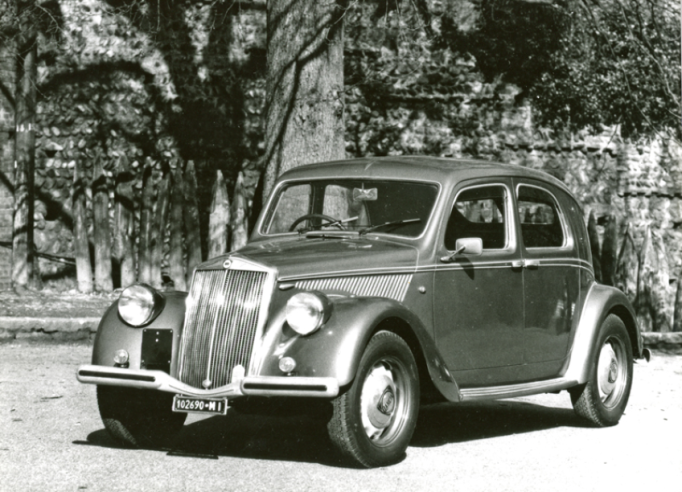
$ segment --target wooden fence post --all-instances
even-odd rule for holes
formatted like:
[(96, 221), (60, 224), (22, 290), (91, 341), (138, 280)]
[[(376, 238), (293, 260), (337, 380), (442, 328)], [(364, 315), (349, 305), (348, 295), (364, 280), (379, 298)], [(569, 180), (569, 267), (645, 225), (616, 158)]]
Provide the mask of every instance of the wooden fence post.
[(82, 166), (82, 160), (77, 158), (74, 170), (74, 183), (72, 200), (74, 220), (74, 245), (76, 265), (77, 284), (79, 292), (88, 294), (93, 291), (93, 279), (88, 236), (87, 234), (86, 215), (86, 200), (85, 181), (83, 177)]
[(248, 238), (248, 220), (246, 200), (244, 196), (244, 180), (243, 175), (240, 171), (236, 182), (232, 206), (231, 221), (231, 251), (235, 251), (246, 245)]
[(618, 258), (614, 279), (615, 286), (624, 292), (630, 301), (634, 304), (637, 296), (637, 282), (639, 267), (639, 263), (632, 235), (630, 231), (630, 224), (628, 224), (625, 229), (623, 241)]
[(153, 212), (154, 200), (156, 192), (153, 177), (153, 166), (148, 163), (143, 172), (143, 181), (142, 202), (140, 220), (140, 233), (138, 249), (139, 267), (138, 277), (140, 282), (151, 284), (151, 253), (150, 249), (151, 237), (151, 229), (153, 217)]
[(612, 214), (606, 217), (606, 222), (603, 241), (601, 251), (601, 259), (602, 281), (605, 285), (615, 286), (615, 276), (618, 254), (618, 221), (615, 215)]
[(95, 290), (103, 292), (110, 292), (113, 290), (109, 215), (109, 199), (107, 181), (104, 171), (103, 164), (103, 158), (101, 155), (96, 157), (94, 166), (92, 187), (93, 197), (93, 216), (95, 256)]
[(188, 260), (187, 273), (191, 275), (196, 267), (202, 262), (201, 240), (200, 229), (200, 221), (197, 197), (197, 184), (194, 163), (190, 160), (187, 164), (184, 177), (184, 190), (185, 208), (186, 212), (184, 221)]
[(178, 164), (178, 168), (172, 173), (172, 195), (170, 217), (170, 239), (169, 262), (170, 276), (174, 284), (175, 289), (181, 291), (187, 291), (187, 286), (185, 264), (183, 260), (183, 221), (184, 197), (182, 174)]
[(151, 285), (158, 289), (162, 287), (163, 282), (161, 265), (163, 260), (163, 253), (166, 225), (168, 221), (169, 201), (170, 173), (166, 172), (159, 184), (150, 239), (151, 255)]
[(117, 165), (117, 173), (115, 191), (115, 221), (114, 244), (114, 256), (118, 259), (120, 271), (120, 286), (124, 288), (134, 284), (136, 277), (134, 242), (134, 209), (133, 176), (131, 172), (128, 159), (124, 155), (119, 158)]
[(674, 310), (672, 332), (682, 332), (682, 279), (678, 274), (677, 284), (677, 288), (674, 303)]
[(228, 194), (225, 182), (221, 170), (216, 170), (216, 179), (213, 186), (211, 209), (209, 219), (209, 237), (208, 258), (213, 258), (226, 253), (228, 246), (228, 233), (230, 221), (230, 207)]
[(593, 265), (595, 273), (595, 278), (597, 282), (602, 283), (601, 254), (598, 231), (597, 230), (597, 223), (594, 211), (591, 210), (589, 214), (587, 229), (591, 248)]

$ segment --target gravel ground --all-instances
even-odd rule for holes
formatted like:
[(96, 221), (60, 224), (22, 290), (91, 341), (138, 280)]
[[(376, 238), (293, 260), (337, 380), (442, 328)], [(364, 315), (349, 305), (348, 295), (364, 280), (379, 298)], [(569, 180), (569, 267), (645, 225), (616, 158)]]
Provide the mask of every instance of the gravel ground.
[(425, 491), (444, 490), (493, 492), (514, 491), (588, 492), (604, 490), (678, 492), (682, 483), (682, 357), (655, 354), (651, 362), (635, 365), (635, 380), (629, 406), (619, 425), (603, 429), (586, 428), (573, 413), (566, 392), (479, 404), (439, 405), (423, 408), (415, 435), (403, 461), (391, 467), (372, 470), (351, 469), (340, 466), (324, 433), (324, 423), (304, 419), (232, 416), (204, 418), (191, 416), (170, 453), (166, 450), (130, 450), (117, 447), (104, 430), (97, 411), (94, 386), (77, 384), (75, 377), (76, 366), (89, 361), (91, 347), (87, 344), (44, 345), (15, 341), (0, 348), (0, 491), (212, 491), (216, 490), (339, 491)]

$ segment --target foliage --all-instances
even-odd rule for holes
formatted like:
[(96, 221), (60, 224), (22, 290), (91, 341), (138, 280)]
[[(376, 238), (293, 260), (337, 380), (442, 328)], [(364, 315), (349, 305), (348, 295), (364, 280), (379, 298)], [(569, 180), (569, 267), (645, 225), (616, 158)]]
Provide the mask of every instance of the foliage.
[(530, 97), (539, 117), (539, 124), (558, 130), (579, 130), (589, 126), (598, 128), (602, 125), (621, 125), (622, 136), (647, 137), (672, 128), (680, 139), (682, 109), (680, 102), (680, 3), (673, 0), (608, 0), (588, 3), (581, 0), (559, 0), (554, 3), (528, 3), (521, 0), (482, 0), (481, 12), (476, 29), (464, 33), (451, 18), (445, 17), (440, 41), (453, 49), (471, 49), (488, 81), (500, 77), (523, 88), (520, 97)]

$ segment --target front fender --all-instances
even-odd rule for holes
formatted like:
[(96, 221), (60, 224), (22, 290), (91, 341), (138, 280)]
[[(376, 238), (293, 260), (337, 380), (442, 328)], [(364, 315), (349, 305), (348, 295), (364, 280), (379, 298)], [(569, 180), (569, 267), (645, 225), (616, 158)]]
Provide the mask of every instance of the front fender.
[(139, 328), (132, 327), (121, 320), (118, 311), (118, 301), (114, 302), (105, 313), (99, 324), (94, 343), (92, 361), (92, 365), (114, 366), (113, 356), (118, 349), (125, 349), (129, 354), (129, 369), (141, 369), (141, 359), (142, 339), (144, 330), (154, 329), (161, 330), (172, 330), (172, 359), (171, 374), (175, 371), (176, 356), (184, 320), (186, 292), (169, 292), (162, 294), (164, 298), (164, 307), (157, 317), (149, 324)]
[(292, 357), (296, 362), (295, 376), (312, 377), (334, 377), (341, 387), (350, 384), (354, 379), (360, 360), (371, 337), (381, 327), (382, 323), (394, 319), (400, 320), (401, 325), (409, 327), (410, 333), (417, 342), (418, 346), (412, 348), (420, 351), (424, 358), (432, 381), (445, 397), (453, 401), (459, 401), (459, 390), (430, 336), (418, 318), (404, 306), (396, 301), (384, 298), (331, 298), (333, 310), (329, 320), (314, 334), (306, 336), (298, 335), (286, 324), (283, 311), (272, 320), (261, 352), (260, 375), (267, 376), (282, 376), (278, 363), (282, 357)]
[(633, 307), (623, 292), (614, 287), (593, 283), (586, 297), (584, 307), (577, 327), (576, 334), (571, 351), (570, 360), (565, 376), (567, 379), (574, 380), (581, 384), (587, 382), (591, 363), (597, 350), (596, 343), (600, 327), (608, 315), (615, 314), (621, 318), (625, 325), (631, 340), (634, 357), (638, 358), (643, 356), (642, 339), (636, 320), (636, 316)]

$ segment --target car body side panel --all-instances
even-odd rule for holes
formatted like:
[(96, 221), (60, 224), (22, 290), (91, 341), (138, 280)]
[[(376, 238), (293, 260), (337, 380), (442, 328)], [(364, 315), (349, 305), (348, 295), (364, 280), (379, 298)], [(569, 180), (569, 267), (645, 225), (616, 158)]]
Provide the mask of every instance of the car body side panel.
[(94, 344), (92, 361), (93, 365), (114, 366), (113, 356), (117, 349), (125, 349), (129, 354), (129, 368), (134, 369), (141, 369), (141, 357), (142, 339), (144, 330), (154, 329), (173, 330), (172, 359), (171, 374), (175, 374), (177, 359), (176, 354), (179, 346), (185, 311), (185, 299), (188, 293), (182, 292), (164, 293), (165, 305), (160, 314), (149, 324), (139, 328), (132, 327), (123, 322), (118, 313), (118, 301), (114, 302), (105, 313), (99, 325)]
[(459, 401), (459, 389), (447, 369), (432, 339), (419, 319), (403, 305), (396, 301), (384, 298), (345, 298), (333, 298), (333, 310), (329, 319), (316, 333), (304, 337), (297, 334), (286, 324), (283, 311), (272, 315), (264, 342), (261, 346), (259, 376), (284, 376), (278, 367), (279, 360), (283, 357), (292, 357), (297, 363), (294, 375), (305, 377), (334, 377), (342, 387), (353, 381), (360, 359), (369, 340), (382, 321), (394, 319), (407, 323), (418, 341), (426, 362), (430, 376), (437, 388), (450, 401)]
[(617, 314), (625, 324), (632, 342), (633, 355), (637, 358), (641, 357), (643, 352), (641, 335), (637, 324), (634, 310), (623, 292), (613, 287), (592, 283), (591, 287), (586, 296), (584, 305), (571, 350), (570, 360), (564, 377), (583, 383), (587, 381), (592, 361), (596, 352), (601, 348), (596, 346), (596, 341), (599, 335), (599, 330), (603, 322), (609, 314)]

